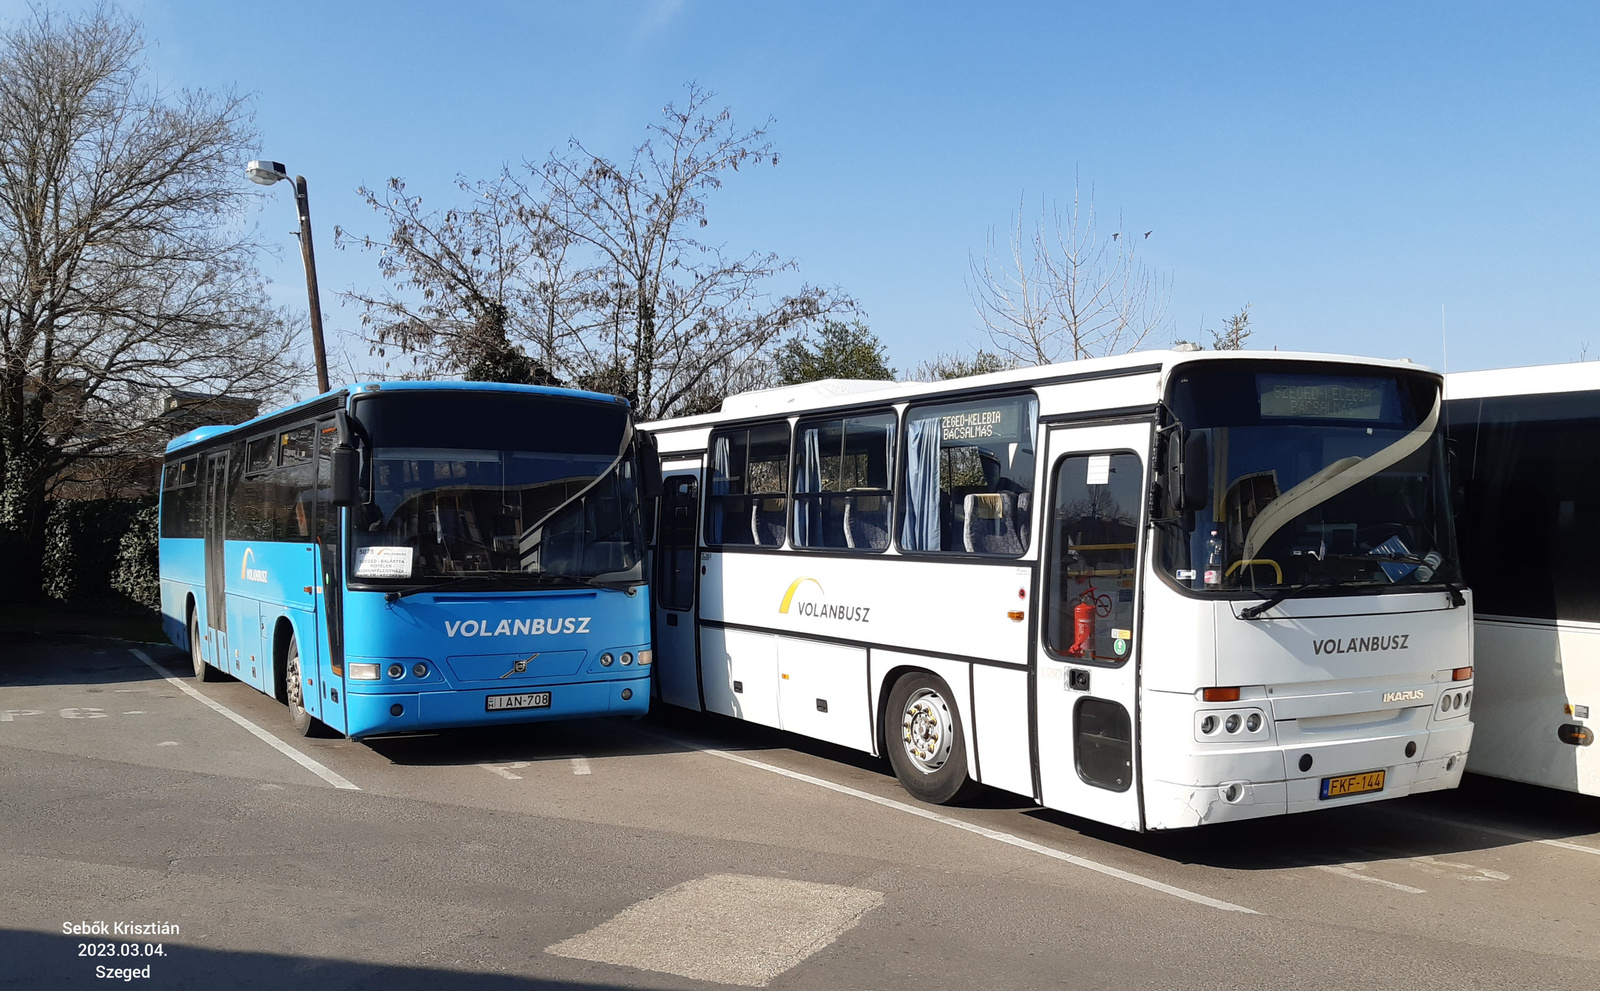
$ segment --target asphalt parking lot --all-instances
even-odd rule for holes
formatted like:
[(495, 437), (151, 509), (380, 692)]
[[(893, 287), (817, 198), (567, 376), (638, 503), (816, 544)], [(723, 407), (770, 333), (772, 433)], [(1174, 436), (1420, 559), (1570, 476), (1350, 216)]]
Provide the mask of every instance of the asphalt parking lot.
[[(171, 648), (60, 635), (0, 639), (0, 987), (94, 986), (113, 979), (144, 987), (486, 988), (1401, 987), (1593, 987), (1600, 960), (1600, 801), (1469, 777), (1462, 790), (1286, 818), (1143, 837), (1088, 823), (994, 791), (959, 809), (920, 806), (900, 789), (884, 761), (773, 731), (668, 709), (641, 720), (551, 724), (370, 741), (291, 737), (283, 707), (239, 682), (193, 684), (185, 657)], [(62, 925), (105, 921), (156, 927), (137, 934), (65, 935)]]

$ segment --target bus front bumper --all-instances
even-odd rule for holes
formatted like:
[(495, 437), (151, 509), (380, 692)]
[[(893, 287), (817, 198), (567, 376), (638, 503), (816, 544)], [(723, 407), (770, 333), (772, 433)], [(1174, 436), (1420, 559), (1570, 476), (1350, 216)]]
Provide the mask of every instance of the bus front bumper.
[[(1146, 829), (1169, 829), (1339, 807), (1458, 787), (1471, 743), (1473, 726), (1465, 717), (1456, 725), (1435, 726), (1422, 732), (1304, 746), (1274, 746), (1251, 750), (1187, 755), (1161, 768), (1147, 768), (1144, 784)], [(1382, 789), (1323, 799), (1321, 795), (1324, 779), (1384, 771)], [(1407, 742), (1418, 744), (1414, 758), (1402, 758)], [(1299, 772), (1299, 764), (1307, 754), (1312, 758), (1307, 772)]]
[(648, 672), (643, 677), (562, 684), (546, 684), (518, 689), (522, 692), (550, 692), (550, 706), (541, 708), (488, 711), (488, 696), (509, 694), (507, 690), (452, 690), (409, 692), (365, 692), (348, 689), (345, 698), (348, 737), (355, 739), (372, 735), (613, 715), (639, 716), (648, 712), (650, 682)]

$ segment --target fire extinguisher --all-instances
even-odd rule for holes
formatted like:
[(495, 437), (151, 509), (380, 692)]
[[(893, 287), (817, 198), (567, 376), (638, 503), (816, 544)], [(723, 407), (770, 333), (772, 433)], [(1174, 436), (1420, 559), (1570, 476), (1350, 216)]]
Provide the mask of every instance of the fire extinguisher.
[(1074, 609), (1075, 639), (1067, 653), (1072, 656), (1083, 657), (1086, 651), (1091, 651), (1095, 632), (1096, 607), (1091, 600), (1092, 591), (1086, 591)]

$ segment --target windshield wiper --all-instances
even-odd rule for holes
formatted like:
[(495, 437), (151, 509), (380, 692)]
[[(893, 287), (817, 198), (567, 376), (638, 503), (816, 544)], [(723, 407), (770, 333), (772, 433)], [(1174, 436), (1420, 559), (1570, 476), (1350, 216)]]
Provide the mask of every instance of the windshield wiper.
[(416, 594), (430, 592), (453, 586), (460, 583), (488, 577), (481, 575), (460, 575), (425, 585), (417, 586), (401, 590), (391, 590), (385, 593), (385, 600), (392, 603), (402, 598)]
[(556, 574), (545, 574), (541, 573), (534, 577), (536, 581), (542, 584), (574, 583), (581, 586), (602, 590), (615, 591), (623, 590), (631, 585), (643, 583), (627, 581), (603, 582), (591, 577)]
[(1325, 581), (1321, 582), (1310, 582), (1281, 589), (1257, 604), (1241, 610), (1240, 618), (1246, 620), (1254, 620), (1270, 609), (1289, 598), (1299, 595), (1304, 592), (1313, 590), (1356, 586), (1361, 583), (1345, 581)]

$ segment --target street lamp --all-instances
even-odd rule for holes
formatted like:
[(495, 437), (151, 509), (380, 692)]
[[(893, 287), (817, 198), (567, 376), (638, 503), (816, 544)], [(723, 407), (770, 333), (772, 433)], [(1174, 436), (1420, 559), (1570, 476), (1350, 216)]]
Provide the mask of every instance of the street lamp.
[[(314, 353), (319, 393), (327, 393), (330, 389), (320, 307), (320, 303), (315, 264), (306, 180), (303, 176), (294, 176), (293, 183), (300, 225), (300, 243), (306, 275)], [(246, 177), (257, 184), (270, 185), (290, 178), (283, 163), (268, 161), (250, 161), (245, 168)]]

